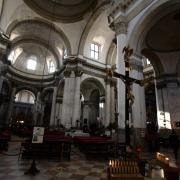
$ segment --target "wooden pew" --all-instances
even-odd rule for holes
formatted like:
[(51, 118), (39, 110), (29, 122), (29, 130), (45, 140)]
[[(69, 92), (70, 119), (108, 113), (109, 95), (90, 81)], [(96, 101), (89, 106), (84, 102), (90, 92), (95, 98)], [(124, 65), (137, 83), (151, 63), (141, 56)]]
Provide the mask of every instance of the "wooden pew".
[(109, 166), (107, 171), (108, 175), (108, 180), (144, 180), (144, 177), (139, 173), (139, 169), (138, 164), (136, 161), (126, 160), (110, 160), (109, 162)]
[(32, 144), (31, 141), (27, 141), (23, 143), (22, 144), (21, 150), (22, 154), (22, 159), (32, 159), (34, 155), (36, 159), (45, 159), (64, 160), (70, 160), (70, 156), (72, 140), (70, 137), (66, 137), (61, 135), (59, 136), (55, 136), (46, 136), (44, 139), (43, 143), (39, 144)]

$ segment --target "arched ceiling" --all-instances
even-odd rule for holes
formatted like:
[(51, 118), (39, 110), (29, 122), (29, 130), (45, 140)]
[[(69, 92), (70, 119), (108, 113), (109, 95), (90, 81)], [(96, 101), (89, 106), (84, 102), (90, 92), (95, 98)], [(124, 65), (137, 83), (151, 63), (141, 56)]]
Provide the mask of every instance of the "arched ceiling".
[(58, 32), (52, 24), (47, 24), (43, 22), (34, 20), (25, 20), (14, 25), (9, 31), (11, 41), (13, 41), (17, 38), (26, 37), (35, 37), (37, 41), (38, 39), (45, 42), (49, 46), (55, 50), (56, 50), (59, 59), (61, 59), (62, 53), (62, 49), (66, 49), (65, 48), (69, 51), (70, 51), (70, 46), (68, 41), (67, 43), (67, 39), (65, 36), (62, 32)]
[(98, 0), (24, 0), (25, 3), (39, 14), (44, 17), (49, 19), (58, 21), (66, 23), (79, 21), (79, 20), (83, 19), (83, 16), (88, 12), (96, 7), (97, 1)]
[(165, 16), (158, 21), (156, 23), (149, 31), (147, 34), (146, 39), (147, 46), (151, 49), (156, 51), (163, 52), (168, 52), (179, 51), (180, 49), (180, 10), (176, 11), (173, 12)]
[(89, 28), (87, 36), (86, 35), (83, 48), (83, 55), (86, 57), (90, 58), (89, 48), (91, 43), (95, 42), (96, 43), (100, 46), (100, 54), (99, 61), (104, 64), (107, 63), (106, 60), (108, 51), (111, 45), (113, 38), (114, 40), (115, 33), (109, 28), (107, 16), (108, 12), (105, 10), (96, 18), (91, 26), (91, 28)]
[[(67, 49), (67, 53), (71, 51), (70, 45), (69, 42), (63, 32), (62, 32), (54, 27), (54, 25), (43, 22), (45, 21), (35, 20), (24, 20), (24, 21), (13, 23), (10, 25), (7, 31), (10, 37), (10, 39), (12, 43), (12, 47), (11, 52), (16, 49), (19, 48), (23, 50), (23, 52), (13, 61), (16, 62), (12, 64), (15, 68), (21, 71), (38, 75), (47, 75), (48, 73), (46, 60), (49, 58), (53, 61), (57, 69), (59, 69), (62, 64), (62, 60), (63, 54), (64, 49)], [(37, 64), (37, 68), (36, 71), (31, 71), (27, 70), (27, 58), (31, 56), (32, 55), (36, 56), (38, 60)], [(46, 64), (44, 70), (43, 68), (43, 64)]]
[[(31, 42), (26, 41), (28, 42), (22, 42), (17, 44), (10, 52), (15, 51), (15, 53), (12, 58), (13, 58), (12, 66), (16, 68), (17, 70), (31, 74), (38, 75), (47, 75), (49, 74), (47, 66), (47, 59), (51, 59), (54, 63), (56, 66), (57, 64), (55, 58), (52, 52), (47, 49), (46, 47), (42, 46), (42, 44), (35, 43), (30, 41)], [(37, 58), (37, 62), (36, 69), (34, 70), (29, 70), (27, 67), (28, 60), (31, 56), (35, 56)], [(17, 52), (21, 49), (20, 53)]]

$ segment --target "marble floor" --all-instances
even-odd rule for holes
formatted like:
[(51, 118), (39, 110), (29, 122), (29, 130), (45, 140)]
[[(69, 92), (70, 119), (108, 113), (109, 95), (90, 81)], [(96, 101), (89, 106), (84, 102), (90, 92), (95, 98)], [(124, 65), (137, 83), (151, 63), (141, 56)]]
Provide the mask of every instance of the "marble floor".
[[(41, 161), (36, 161), (36, 166), (41, 172), (34, 176), (32, 175), (26, 175), (24, 174), (29, 168), (31, 164), (31, 160), (24, 160), (20, 159), (18, 162), (18, 154), (20, 149), (21, 139), (17, 139), (17, 137), (13, 137), (9, 145), (8, 151), (2, 152), (0, 154), (0, 180), (107, 180), (107, 173), (106, 171), (108, 162), (105, 160), (88, 160), (84, 155), (79, 152), (77, 148), (72, 148), (71, 159), (70, 161), (65, 161), (61, 162), (40, 160)], [(150, 160), (154, 157), (154, 154), (146, 153), (142, 153), (141, 156), (143, 159)], [(165, 149), (160, 152), (167, 154), (174, 162), (173, 154), (171, 149)], [(147, 180), (152, 178), (144, 178)], [(155, 179), (159, 179), (158, 177)]]

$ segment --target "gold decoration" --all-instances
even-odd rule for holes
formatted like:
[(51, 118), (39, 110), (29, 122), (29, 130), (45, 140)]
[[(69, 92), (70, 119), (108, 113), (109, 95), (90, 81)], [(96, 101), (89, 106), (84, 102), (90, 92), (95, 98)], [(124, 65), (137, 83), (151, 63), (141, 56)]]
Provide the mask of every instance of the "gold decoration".
[(123, 48), (122, 53), (124, 53), (124, 61), (129, 63), (130, 61), (130, 57), (131, 57), (133, 53), (133, 49), (130, 49), (129, 44), (126, 48), (126, 46)]
[(114, 72), (116, 68), (116, 64), (115, 64), (110, 67), (112, 68), (106, 68), (106, 75), (109, 77), (113, 77)]
[(127, 95), (127, 99), (128, 97), (130, 108), (134, 102), (135, 98), (132, 92), (132, 88), (131, 87), (127, 87), (127, 92), (128, 90)]

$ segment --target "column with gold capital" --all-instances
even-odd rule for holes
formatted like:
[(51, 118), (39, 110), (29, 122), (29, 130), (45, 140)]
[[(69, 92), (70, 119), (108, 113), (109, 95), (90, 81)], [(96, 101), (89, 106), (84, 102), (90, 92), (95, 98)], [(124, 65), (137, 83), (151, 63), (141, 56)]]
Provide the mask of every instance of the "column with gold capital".
[[(117, 67), (116, 71), (121, 74), (125, 75), (125, 66), (124, 57), (122, 52), (123, 48), (127, 45), (127, 35), (128, 23), (126, 17), (121, 15), (117, 19), (116, 17), (110, 25), (110, 28), (116, 33), (117, 45), (117, 56), (116, 67)], [(117, 87), (118, 95), (117, 100), (118, 98), (118, 106), (117, 113), (119, 113), (118, 120), (120, 129), (125, 127), (125, 90), (125, 86), (124, 82), (120, 79), (118, 79), (117, 82)]]
[(79, 67), (79, 66), (75, 69), (74, 73), (75, 71), (75, 85), (74, 100), (74, 104), (73, 111), (72, 122), (74, 127), (76, 125), (76, 121), (79, 121), (80, 123), (80, 114), (81, 108), (80, 93), (80, 89), (81, 77), (83, 73), (83, 71), (82, 67)]

